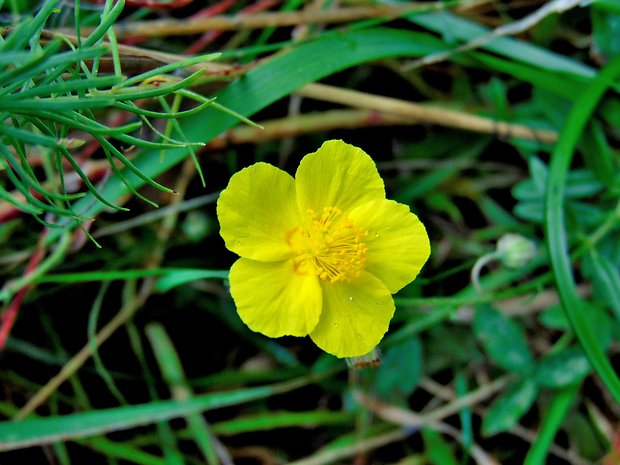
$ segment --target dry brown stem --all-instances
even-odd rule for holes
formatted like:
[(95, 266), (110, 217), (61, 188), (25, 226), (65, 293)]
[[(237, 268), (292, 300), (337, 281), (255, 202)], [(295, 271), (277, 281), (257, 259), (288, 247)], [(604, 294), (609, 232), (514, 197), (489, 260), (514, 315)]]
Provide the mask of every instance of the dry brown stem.
[[(171, 19), (129, 22), (115, 25), (114, 30), (119, 40), (131, 37), (153, 37), (178, 36), (196, 34), (217, 30), (243, 30), (276, 27), (295, 26), (307, 24), (343, 23), (374, 18), (383, 18), (392, 19), (407, 13), (423, 11), (427, 12), (445, 9), (441, 2), (424, 2), (393, 5), (360, 6), (325, 10), (306, 10), (287, 12), (268, 12), (249, 15), (238, 15), (232, 16), (224, 15), (191, 19)], [(83, 28), (83, 33), (90, 33), (92, 29)], [(57, 32), (66, 32), (64, 29)]]
[(207, 143), (206, 149), (218, 150), (230, 145), (264, 142), (270, 140), (296, 136), (310, 133), (344, 128), (351, 129), (363, 127), (402, 125), (412, 125), (417, 123), (416, 119), (407, 116), (385, 113), (378, 110), (334, 110), (304, 114), (298, 116), (259, 122), (263, 129), (246, 126), (237, 126)]
[(535, 130), (527, 126), (502, 122), (460, 111), (410, 102), (393, 98), (376, 95), (317, 83), (304, 86), (296, 92), (305, 97), (345, 105), (356, 108), (364, 108), (413, 118), (421, 122), (434, 124), (476, 132), (494, 134), (501, 138), (508, 138), (513, 137), (550, 143), (556, 141), (558, 137), (556, 131), (542, 130)]

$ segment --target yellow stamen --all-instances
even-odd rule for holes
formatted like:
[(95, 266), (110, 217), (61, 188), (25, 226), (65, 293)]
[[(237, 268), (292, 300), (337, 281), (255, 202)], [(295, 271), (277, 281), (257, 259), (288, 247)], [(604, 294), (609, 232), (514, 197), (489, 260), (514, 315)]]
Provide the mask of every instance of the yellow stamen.
[(343, 212), (333, 207), (325, 207), (322, 212), (307, 210), (307, 220), (305, 226), (295, 228), (287, 232), (287, 242), (296, 255), (294, 259), (295, 271), (299, 274), (307, 274), (312, 273), (329, 282), (344, 281), (349, 281), (360, 274), (366, 263), (366, 254), (367, 248), (364, 242), (367, 232), (356, 227)]

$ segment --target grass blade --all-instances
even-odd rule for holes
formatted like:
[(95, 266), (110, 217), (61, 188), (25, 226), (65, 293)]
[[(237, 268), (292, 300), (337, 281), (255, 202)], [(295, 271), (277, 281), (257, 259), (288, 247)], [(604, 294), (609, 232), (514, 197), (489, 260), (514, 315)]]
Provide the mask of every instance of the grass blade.
[(575, 102), (553, 152), (547, 181), (545, 215), (545, 236), (553, 272), (563, 308), (573, 329), (592, 365), (616, 400), (620, 403), (620, 381), (600, 344), (598, 337), (591, 328), (586, 309), (577, 292), (568, 250), (564, 220), (564, 209), (563, 200), (566, 187), (567, 173), (578, 141), (597, 104), (620, 73), (620, 56), (613, 58), (609, 63), (583, 92)]

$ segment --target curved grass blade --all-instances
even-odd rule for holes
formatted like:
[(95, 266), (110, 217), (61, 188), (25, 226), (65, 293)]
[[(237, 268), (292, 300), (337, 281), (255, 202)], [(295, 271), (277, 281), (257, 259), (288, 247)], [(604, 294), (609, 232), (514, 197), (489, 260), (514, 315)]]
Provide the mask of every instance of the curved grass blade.
[(96, 96), (101, 96), (112, 97), (116, 100), (131, 100), (156, 97), (170, 94), (174, 92), (182, 89), (188, 86), (197, 80), (206, 72), (204, 68), (193, 73), (188, 77), (168, 85), (155, 86), (153, 85), (145, 85), (143, 90), (139, 89), (139, 87), (119, 88), (114, 88), (110, 90), (102, 91), (97, 90), (92, 92), (91, 95)]
[(33, 79), (42, 73), (51, 70), (55, 70), (43, 78), (39, 84), (42, 85), (53, 82), (69, 67), (86, 59), (91, 59), (106, 53), (106, 49), (102, 47), (97, 49), (89, 49), (74, 51), (70, 51), (51, 56), (40, 57), (33, 62), (23, 66), (4, 73), (0, 74), (0, 82), (13, 82), (13, 84), (0, 89), (0, 95), (8, 94), (19, 88), (23, 83), (29, 79)]
[(115, 138), (117, 135), (135, 131), (141, 128), (141, 123), (137, 122), (129, 123), (121, 126), (113, 127), (106, 126), (77, 112), (73, 111), (67, 112), (67, 114), (55, 112), (45, 111), (37, 112), (33, 111), (32, 113), (28, 112), (24, 114), (36, 114), (45, 119), (50, 121), (54, 121), (76, 129), (82, 130), (92, 134), (108, 135)]
[(288, 382), (267, 386), (256, 387), (223, 392), (204, 394), (182, 401), (175, 400), (155, 401), (146, 404), (127, 406), (45, 418), (35, 418), (18, 421), (0, 422), (0, 451), (5, 451), (98, 435), (124, 430), (205, 411), (249, 402), (294, 390), (315, 381), (316, 376), (307, 376)]
[[(2, 124), (0, 127), (0, 136), (6, 136), (20, 141), (25, 144), (53, 148), (60, 148), (62, 145), (56, 138), (40, 134), (33, 133), (33, 132), (12, 126)], [(0, 106), (2, 103), (1, 98), (0, 100)]]
[(208, 99), (192, 109), (169, 113), (167, 112), (161, 112), (153, 111), (137, 107), (136, 105), (130, 102), (129, 103), (121, 102), (116, 102), (113, 106), (120, 109), (139, 115), (148, 117), (164, 119), (176, 119), (185, 117), (199, 112), (212, 104), (216, 99)]
[[(378, 28), (346, 31), (308, 42), (279, 55), (249, 71), (243, 78), (232, 82), (216, 95), (219, 104), (234, 111), (243, 116), (248, 117), (306, 84), (359, 64), (385, 58), (423, 55), (427, 47), (416, 42), (417, 34), (402, 30)], [(207, 142), (239, 121), (232, 116), (207, 108), (179, 122), (189, 141)], [(152, 163), (153, 157), (157, 155), (154, 151), (143, 150), (134, 161), (135, 166), (147, 176), (154, 178), (187, 157), (186, 149), (173, 149), (166, 152), (166, 157), (157, 164)], [(110, 179), (103, 190), (104, 194), (116, 199), (129, 191), (119, 179)], [(93, 203), (92, 198), (88, 195), (75, 204), (75, 209), (89, 216), (93, 216), (104, 207)], [(139, 187), (143, 182), (138, 178), (130, 180), (133, 187)], [(53, 241), (55, 236), (54, 230), (47, 238)]]
[(102, 39), (115, 22), (122, 12), (125, 4), (125, 0), (118, 0), (108, 14), (104, 16), (102, 14), (102, 21), (83, 42), (83, 46), (86, 47), (94, 46), (100, 39)]
[(80, 110), (94, 108), (99, 108), (112, 105), (114, 103), (114, 99), (102, 96), (94, 96), (85, 98), (76, 96), (59, 97), (40, 99), (34, 99), (19, 101), (12, 100), (9, 102), (5, 102), (5, 98), (0, 99), (0, 105), (8, 109), (13, 113), (21, 113), (22, 111), (45, 110), (53, 111)]
[(191, 281), (202, 279), (228, 279), (229, 271), (225, 270), (192, 269), (176, 268), (153, 268), (151, 269), (117, 270), (109, 271), (104, 270), (100, 271), (58, 274), (41, 276), (36, 279), (36, 282), (43, 283), (70, 283), (83, 282), (124, 280), (133, 279), (139, 279), (147, 277), (163, 276), (158, 282), (167, 278), (162, 285), (157, 285), (158, 291), (164, 291), (185, 283)]
[(117, 165), (113, 155), (111, 154), (108, 146), (103, 144), (102, 143), (102, 148), (111, 168), (113, 172), (119, 179), (123, 181), (128, 188), (131, 193), (157, 209), (159, 206), (154, 202), (140, 194), (136, 189), (127, 182), (124, 174)]
[[(42, 51), (35, 51), (30, 53), (28, 59), (19, 65), (7, 71), (0, 73), (0, 82), (5, 83), (9, 83), (14, 82), (13, 86), (0, 88), (0, 95), (8, 93), (22, 85), (27, 81), (27, 77), (37, 73), (37, 67), (46, 62), (56, 55), (62, 46), (61, 40), (57, 39), (50, 42)], [(31, 71), (34, 69), (34, 73)]]
[(32, 195), (30, 191), (17, 177), (14, 172), (8, 164), (6, 160), (0, 158), (0, 165), (4, 166), (4, 171), (11, 182), (33, 208), (38, 209), (56, 214), (60, 216), (72, 216), (72, 212), (69, 210), (57, 207), (52, 203), (44, 203), (36, 197)]
[[(593, 68), (566, 57), (529, 43), (509, 37), (500, 36), (481, 46), (481, 48), (513, 60), (521, 61), (549, 71), (565, 73), (572, 77), (580, 77), (591, 78), (595, 76), (596, 72)], [(441, 34), (448, 32), (452, 38), (458, 39), (459, 42), (466, 43), (492, 33), (492, 30), (474, 22), (457, 16), (449, 12), (436, 12), (427, 14), (407, 16), (407, 20), (417, 25)]]
[(563, 200), (566, 187), (567, 174), (576, 146), (583, 131), (595, 108), (606, 91), (620, 74), (620, 55), (609, 62), (606, 66), (576, 100), (569, 115), (552, 154), (546, 189), (545, 222), (545, 237), (556, 284), (562, 305), (569, 321), (590, 362), (616, 400), (620, 403), (620, 380), (616, 374), (590, 325), (586, 309), (576, 290), (568, 248), (564, 219), (564, 209)]
[(75, 200), (84, 196), (82, 193), (74, 194), (61, 194), (45, 190), (40, 184), (33, 174), (27, 173), (25, 169), (21, 166), (4, 145), (0, 145), (0, 150), (7, 163), (19, 176), (23, 181), (26, 184), (32, 189), (37, 192), (42, 196), (48, 199), (53, 199), (63, 201)]
[(0, 185), (0, 199), (4, 200), (15, 207), (19, 210), (30, 214), (34, 216), (43, 213), (44, 209), (36, 208), (28, 203), (20, 202), (13, 197), (10, 192), (6, 191), (2, 185)]
[(578, 392), (579, 383), (565, 388), (556, 392), (550, 403), (548, 408), (543, 417), (542, 424), (538, 432), (535, 440), (524, 461), (524, 465), (544, 465), (546, 462), (546, 457), (556, 435), (570, 408), (574, 402)]
[[(54, 12), (60, 0), (44, 1), (41, 8), (35, 17), (27, 19), (19, 23), (11, 32), (2, 44), (2, 52), (13, 50), (21, 49), (31, 40), (36, 40), (36, 36), (38, 35), (48, 19)], [(37, 31), (35, 34), (33, 31)]]
[(122, 80), (123, 76), (107, 76), (105, 77), (95, 77), (88, 79), (77, 79), (62, 81), (50, 84), (40, 85), (12, 94), (2, 97), (2, 101), (9, 103), (12, 101), (25, 99), (30, 97), (43, 96), (57, 96), (67, 94), (78, 91), (110, 87), (114, 84)]
[(67, 150), (63, 150), (64, 158), (68, 160), (74, 170), (82, 180), (89, 190), (93, 196), (103, 204), (115, 210), (128, 211), (129, 209), (111, 203), (102, 196), (97, 189), (86, 175), (82, 170), (77, 162), (73, 158)]
[(174, 193), (175, 191), (160, 184), (147, 176), (139, 169), (115, 147), (105, 138), (95, 134), (95, 139), (99, 141), (102, 146), (108, 149), (113, 157), (118, 159), (127, 168), (134, 174), (153, 187), (154, 187), (168, 193)]
[[(166, 112), (171, 113), (178, 111), (182, 101), (182, 97), (178, 92), (175, 96), (172, 109), (163, 97), (158, 98), (160, 104)], [(187, 151), (193, 162), (200, 179), (203, 187), (206, 187), (206, 183), (203, 171), (195, 153), (187, 142), (188, 147)], [(177, 119), (174, 119), (167, 122), (166, 129), (166, 133), (170, 134), (173, 128), (183, 140), (187, 140)], [(156, 131), (164, 140), (169, 139), (169, 137)], [(153, 126), (147, 120), (147, 124), (151, 127)], [(204, 143), (201, 143), (204, 147)], [(214, 101), (215, 99), (210, 100)]]
[(221, 53), (210, 53), (212, 54), (201, 55), (168, 64), (162, 66), (135, 76), (115, 85), (114, 88), (122, 88), (141, 83), (147, 79), (175, 71), (182, 68), (214, 60), (221, 56)]

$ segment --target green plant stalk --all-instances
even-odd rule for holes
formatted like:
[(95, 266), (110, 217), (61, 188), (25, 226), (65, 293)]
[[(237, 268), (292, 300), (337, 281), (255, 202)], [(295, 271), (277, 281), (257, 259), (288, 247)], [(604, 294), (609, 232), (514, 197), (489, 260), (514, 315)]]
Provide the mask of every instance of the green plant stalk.
[(193, 397), (184, 401), (172, 400), (150, 402), (150, 403), (83, 412), (55, 417), (20, 419), (23, 421), (8, 421), (0, 422), (0, 451), (13, 450), (31, 446), (48, 444), (58, 441), (71, 440), (104, 434), (109, 432), (125, 430), (198, 412), (242, 404), (295, 390), (331, 376), (333, 371), (314, 375), (304, 376), (291, 381), (272, 385), (205, 394)]
[(48, 258), (42, 262), (33, 272), (13, 281), (5, 286), (0, 293), (0, 302), (6, 302), (17, 292), (22, 288), (34, 282), (36, 278), (42, 276), (53, 267), (63, 260), (70, 244), (71, 233), (67, 232), (60, 236), (60, 240), (57, 246)]
[[(127, 331), (132, 349), (142, 368), (144, 380), (151, 399), (155, 400), (159, 399), (156, 387), (156, 382), (148, 365), (145, 358), (144, 350), (140, 335), (137, 328), (132, 320), (128, 320), (125, 327)], [(156, 443), (163, 451), (167, 461), (169, 452), (171, 448), (168, 444), (161, 444), (163, 437), (170, 436), (172, 428), (168, 422), (164, 421), (156, 422), (156, 433), (157, 439)], [(139, 447), (139, 444), (133, 440), (134, 446)], [(170, 465), (166, 461), (165, 465)]]
[(2, 52), (21, 49), (31, 40), (36, 40), (48, 18), (53, 14), (60, 0), (48, 0), (43, 3), (41, 8), (35, 17), (26, 19), (25, 21), (19, 23), (11, 32), (6, 39), (1, 45), (0, 50)]
[[(165, 132), (165, 135), (162, 135), (162, 138), (167, 139), (171, 135), (173, 128), (174, 128), (183, 140), (187, 140), (177, 118), (167, 121)], [(160, 104), (167, 113), (176, 113), (178, 112), (183, 99), (181, 94), (177, 93), (174, 98), (172, 109), (163, 97), (159, 97)], [(195, 168), (201, 181), (202, 186), (206, 187), (205, 177), (199, 162), (195, 153), (190, 147), (187, 148), (188, 154), (192, 159)], [(215, 98), (209, 101), (214, 102)]]
[(609, 62), (606, 66), (576, 100), (569, 115), (552, 154), (545, 197), (545, 238), (552, 267), (562, 306), (571, 325), (591, 364), (616, 400), (620, 403), (620, 381), (591, 327), (582, 301), (577, 294), (564, 224), (564, 209), (563, 200), (567, 174), (578, 141), (588, 121), (601, 98), (620, 73), (620, 55)]
[(116, 271), (105, 271), (85, 272), (38, 276), (33, 280), (38, 283), (71, 283), (101, 281), (108, 281), (134, 279), (157, 276), (165, 276), (171, 274), (182, 272), (194, 272), (204, 274), (204, 279), (208, 278), (215, 279), (228, 279), (229, 270), (212, 270), (181, 268), (154, 268), (152, 269), (120, 270)]
[[(146, 332), (161, 370), (175, 399), (182, 400), (188, 399), (194, 396), (185, 376), (181, 361), (171, 339), (161, 324), (151, 323), (146, 328)], [(203, 416), (196, 412), (185, 417), (193, 439), (201, 450), (208, 465), (218, 465), (219, 461), (214, 444), (214, 438)]]
[(524, 465), (544, 465), (546, 462), (546, 457), (556, 435), (570, 408), (574, 402), (579, 388), (579, 383), (565, 388), (557, 392), (550, 403), (548, 409), (543, 416), (542, 423), (537, 435), (536, 439), (525, 458)]
[(145, 452), (128, 444), (115, 442), (103, 437), (97, 437), (79, 441), (78, 443), (102, 453), (112, 463), (111, 458), (119, 459), (131, 463), (142, 465), (169, 465), (169, 463), (164, 459), (155, 455)]
[(94, 301), (89, 315), (87, 329), (89, 343), (91, 347), (92, 355), (96, 370), (112, 394), (121, 405), (127, 405), (128, 403), (116, 385), (113, 376), (106, 368), (100, 356), (96, 342), (97, 323), (105, 295), (109, 287), (109, 283), (105, 282), (101, 287)]

